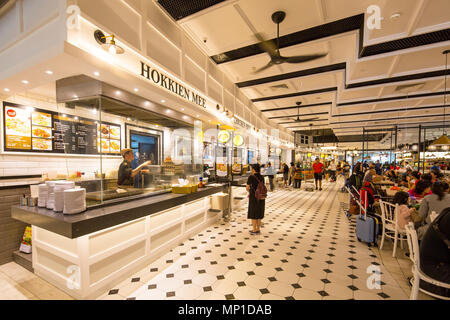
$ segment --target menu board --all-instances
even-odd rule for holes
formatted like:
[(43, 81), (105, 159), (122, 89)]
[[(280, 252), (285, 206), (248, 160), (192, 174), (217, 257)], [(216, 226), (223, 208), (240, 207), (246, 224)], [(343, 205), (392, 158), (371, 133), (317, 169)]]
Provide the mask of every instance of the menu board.
[(99, 127), (99, 134), (101, 137), (101, 141), (99, 138), (99, 144), (98, 151), (103, 153), (120, 154), (121, 144), (120, 138), (121, 136), (121, 127), (115, 125), (102, 123)]
[(228, 172), (227, 149), (226, 147), (217, 146), (216, 149), (216, 175), (222, 177), (226, 177), (228, 176)]
[[(115, 155), (120, 154), (121, 144), (121, 126), (111, 123), (106, 123), (98, 124), (95, 120), (83, 118), (71, 115), (62, 115), (52, 111), (29, 108), (20, 105), (4, 102), (3, 104), (4, 116), (4, 151), (37, 152), (75, 154), (96, 154), (100, 153)], [(100, 142), (100, 135), (102, 138)]]
[(28, 150), (32, 150), (31, 127), (31, 115), (29, 111), (23, 108), (18, 108), (14, 106), (4, 105), (4, 129), (5, 139), (4, 143), (5, 149), (11, 149), (21, 151)]
[(243, 149), (241, 148), (233, 148), (233, 156), (232, 169), (232, 173), (236, 175), (241, 175), (242, 173), (243, 153)]

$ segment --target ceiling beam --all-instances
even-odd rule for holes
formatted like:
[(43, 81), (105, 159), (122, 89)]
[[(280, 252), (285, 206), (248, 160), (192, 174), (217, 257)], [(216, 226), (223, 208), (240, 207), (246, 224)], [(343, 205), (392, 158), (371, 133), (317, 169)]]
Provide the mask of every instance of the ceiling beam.
[(253, 99), (250, 101), (254, 102), (258, 102), (272, 100), (287, 98), (294, 97), (309, 95), (324, 93), (329, 92), (337, 91), (337, 87), (332, 87), (330, 88), (326, 88), (301, 92), (288, 94), (282, 95), (265, 97), (261, 98)]
[[(433, 106), (416, 107), (412, 108), (394, 109), (385, 110), (371, 111), (360, 113), (338, 114), (340, 115), (331, 115), (331, 117), (339, 117), (356, 116), (360, 116), (372, 114), (383, 113), (399, 112), (412, 111), (420, 110), (429, 109), (443, 108), (445, 106), (441, 105), (435, 105)], [(446, 105), (446, 107), (450, 107), (450, 105)]]
[[(430, 93), (419, 94), (413, 95), (405, 96), (399, 96), (389, 97), (377, 99), (364, 100), (347, 102), (341, 103), (337, 103), (337, 107), (348, 106), (353, 105), (368, 104), (384, 102), (393, 101), (398, 101), (402, 100), (428, 97), (432, 97), (441, 96), (445, 94), (446, 93), (445, 92), (432, 92)], [(450, 91), (446, 92), (449, 95)]]
[(332, 104), (332, 102), (326, 102), (322, 103), (312, 104), (307, 105), (295, 106), (286, 107), (267, 109), (261, 110), (261, 112), (272, 112), (286, 110), (302, 108), (314, 107), (319, 106), (324, 106)]
[(345, 70), (346, 68), (346, 62), (340, 63), (318, 67), (309, 69), (272, 76), (268, 77), (245, 81), (236, 83), (237, 87), (241, 88), (259, 85), (268, 83), (278, 81), (308, 76), (336, 71)]
[[(279, 119), (284, 118), (295, 117), (299, 115), (297, 114), (293, 115), (282, 116), (272, 117), (268, 117), (268, 119)], [(302, 114), (300, 115), (302, 116), (306, 116), (321, 115), (325, 115), (329, 113), (327, 112), (320, 112), (318, 113)]]

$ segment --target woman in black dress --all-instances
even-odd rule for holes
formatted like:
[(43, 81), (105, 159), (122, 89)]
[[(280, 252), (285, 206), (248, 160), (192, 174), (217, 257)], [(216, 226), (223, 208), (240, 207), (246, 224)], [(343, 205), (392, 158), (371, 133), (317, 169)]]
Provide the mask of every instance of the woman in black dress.
[(261, 221), (264, 217), (265, 207), (265, 200), (260, 200), (255, 197), (255, 192), (260, 181), (264, 182), (264, 177), (260, 173), (260, 164), (252, 164), (252, 175), (250, 175), (248, 179), (246, 188), (249, 193), (249, 198), (248, 219), (252, 219), (252, 225), (253, 229), (249, 232), (253, 235), (256, 234), (260, 234)]

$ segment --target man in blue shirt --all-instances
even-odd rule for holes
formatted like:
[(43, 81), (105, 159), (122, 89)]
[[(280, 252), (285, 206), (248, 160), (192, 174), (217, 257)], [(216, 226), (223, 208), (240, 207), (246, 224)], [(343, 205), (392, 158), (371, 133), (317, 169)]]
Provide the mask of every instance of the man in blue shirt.
[(439, 162), (435, 162), (433, 166), (431, 167), (431, 171), (440, 171), (440, 167), (438, 163)]

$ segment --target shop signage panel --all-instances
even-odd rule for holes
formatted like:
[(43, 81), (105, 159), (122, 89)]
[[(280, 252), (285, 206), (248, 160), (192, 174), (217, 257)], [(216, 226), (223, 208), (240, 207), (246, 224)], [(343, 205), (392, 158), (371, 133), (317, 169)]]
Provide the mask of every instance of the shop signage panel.
[[(116, 155), (120, 154), (121, 144), (121, 126), (113, 123), (108, 123), (102, 122), (101, 127), (95, 120), (69, 115), (65, 115), (52, 111), (27, 107), (22, 105), (7, 102), (3, 102), (3, 112), (4, 152), (26, 152), (93, 155), (101, 153), (111, 155)], [(100, 141), (100, 134), (102, 137)]]

